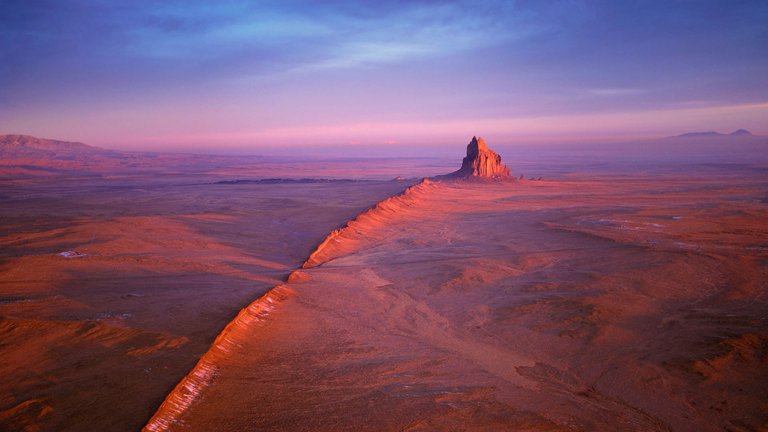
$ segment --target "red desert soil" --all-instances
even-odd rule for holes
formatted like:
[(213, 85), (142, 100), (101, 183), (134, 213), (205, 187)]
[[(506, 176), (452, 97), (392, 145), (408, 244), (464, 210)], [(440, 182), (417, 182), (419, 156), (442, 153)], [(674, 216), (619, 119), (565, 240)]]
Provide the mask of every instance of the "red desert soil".
[[(321, 161), (124, 153), (22, 136), (3, 136), (0, 157), (0, 431), (161, 430), (225, 431), (234, 430), (673, 430), (677, 431), (758, 430), (768, 429), (768, 194), (767, 160), (753, 149), (766, 144), (757, 136), (741, 151), (718, 145), (716, 155), (664, 141), (653, 155), (643, 146), (617, 148), (612, 160), (598, 160), (599, 153), (536, 149), (528, 160), (511, 164), (516, 174), (544, 175), (545, 181), (500, 181), (509, 172), (496, 154), (478, 141), (457, 175), (424, 182), (380, 180), (442, 174), (457, 166), (434, 160)], [(253, 181), (283, 177), (365, 178), (377, 181)], [(452, 181), (470, 172), (499, 180)]]
[(332, 234), (287, 281), (253, 304), (223, 334), (198, 367), (159, 410), (145, 430), (210, 431), (214, 430), (379, 431), (474, 430), (691, 431), (760, 430), (768, 427), (768, 206), (766, 171), (754, 171), (749, 178), (710, 170), (707, 174), (678, 172), (673, 174), (601, 175), (583, 173), (576, 179), (507, 182), (461, 181), (425, 182), (367, 212)]
[[(237, 311), (287, 277), (291, 269), (298, 267), (327, 233), (377, 201), (402, 191), (410, 182), (383, 181), (314, 183), (252, 183), (214, 184), (231, 176), (197, 176), (159, 173), (103, 178), (85, 172), (65, 177), (31, 177), (1, 181), (0, 200), (0, 431), (139, 431), (174, 386), (190, 370)], [(332, 177), (340, 173), (320, 166), (316, 171)], [(302, 176), (311, 174), (283, 166), (284, 172)]]

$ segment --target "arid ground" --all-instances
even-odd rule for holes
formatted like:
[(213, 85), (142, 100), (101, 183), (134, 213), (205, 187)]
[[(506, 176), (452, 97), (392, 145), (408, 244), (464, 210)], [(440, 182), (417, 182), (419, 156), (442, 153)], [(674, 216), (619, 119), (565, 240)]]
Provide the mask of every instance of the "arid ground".
[[(68, 154), (61, 169), (62, 160), (24, 160), (23, 172), (4, 158), (0, 195), (0, 430), (56, 431), (109, 430), (139, 431), (176, 383), (190, 370), (225, 325), (244, 307), (288, 276), (330, 231), (378, 201), (403, 190), (410, 181), (391, 181), (393, 161), (382, 161), (372, 166), (364, 162), (266, 163), (257, 159), (257, 167), (199, 162), (195, 158), (169, 157), (170, 162), (158, 163), (154, 159), (138, 158), (139, 169), (86, 155), (74, 164)], [(292, 178), (353, 176), (356, 181), (270, 180), (278, 173)], [(408, 164), (396, 163), (402, 173), (408, 174)], [(88, 166), (81, 160), (96, 160)]]
[[(43, 177), (27, 166), (7, 168), (0, 191), (0, 429), (13, 431), (138, 430), (222, 431), (247, 430), (353, 431), (570, 430), (748, 431), (768, 429), (768, 164), (761, 162), (675, 164), (586, 162), (571, 158), (519, 161), (505, 154), (513, 172), (542, 180), (420, 181), (419, 177), (449, 172), (445, 165), (413, 162), (399, 172), (391, 161), (325, 163), (255, 162), (247, 167), (219, 166), (162, 170), (162, 162), (138, 174), (107, 175), (93, 168), (88, 175), (57, 171)], [(253, 181), (274, 178), (352, 179), (356, 181)], [(387, 180), (399, 174), (412, 180)]]

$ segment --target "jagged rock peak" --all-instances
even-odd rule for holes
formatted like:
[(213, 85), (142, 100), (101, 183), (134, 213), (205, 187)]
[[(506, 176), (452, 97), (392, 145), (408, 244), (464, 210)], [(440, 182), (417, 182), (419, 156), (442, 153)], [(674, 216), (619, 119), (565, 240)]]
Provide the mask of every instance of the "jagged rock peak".
[(483, 138), (481, 136), (480, 138), (473, 136), (473, 137), (467, 148), (467, 156), (473, 155), (477, 155), (481, 150), (489, 150)]
[(510, 171), (509, 167), (503, 164), (500, 156), (496, 153), (487, 147), (482, 137), (473, 137), (470, 143), (468, 144), (466, 157), (463, 159), (461, 168), (453, 174), (454, 177), (475, 177), (498, 178), (510, 177)]

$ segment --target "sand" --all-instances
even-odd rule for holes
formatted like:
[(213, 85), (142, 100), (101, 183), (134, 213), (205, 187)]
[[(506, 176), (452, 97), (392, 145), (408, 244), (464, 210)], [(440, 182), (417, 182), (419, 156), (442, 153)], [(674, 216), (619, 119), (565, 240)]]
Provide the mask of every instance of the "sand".
[(734, 177), (731, 172), (709, 170), (707, 174), (591, 175), (589, 180), (502, 182), (440, 182), (423, 184), (365, 214), (334, 234), (290, 280), (254, 306), (270, 308), (260, 318), (227, 336), (235, 342), (210, 360), (217, 372), (184, 410), (161, 409), (146, 430), (329, 430), (590, 430), (683, 431), (758, 430), (768, 426), (768, 366), (768, 266), (768, 227), (765, 194), (768, 176)]
[[(4, 161), (0, 187), (0, 429), (9, 431), (152, 430), (226, 431), (231, 430), (584, 430), (760, 430), (768, 427), (768, 294), (768, 170), (747, 158), (691, 164), (610, 162), (566, 155), (508, 161), (514, 173), (544, 180), (504, 182), (421, 182), (414, 177), (447, 173), (457, 166), (421, 160), (347, 161), (280, 161), (182, 156), (126, 157), (123, 153), (87, 167), (67, 160), (34, 166)], [(258, 181), (284, 177), (359, 181)], [(389, 181), (399, 174), (412, 180)]]
[(332, 229), (377, 201), (404, 189), (409, 182), (379, 181), (357, 182), (264, 184), (257, 183), (213, 184), (225, 177), (169, 176), (150, 174), (105, 179), (86, 176), (64, 178), (15, 180), (4, 183), (0, 208), (0, 421), (1, 430), (86, 430), (135, 431), (143, 426), (167, 394), (207, 350), (216, 336), (241, 308), (287, 277), (291, 269), (301, 264), (314, 246)]

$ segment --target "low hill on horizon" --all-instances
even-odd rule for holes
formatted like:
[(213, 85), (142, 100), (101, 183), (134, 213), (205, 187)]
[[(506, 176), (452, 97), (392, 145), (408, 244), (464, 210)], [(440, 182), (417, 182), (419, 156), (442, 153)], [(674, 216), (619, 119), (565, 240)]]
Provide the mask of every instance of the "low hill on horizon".
[(99, 172), (103, 173), (119, 168), (121, 152), (109, 150), (76, 142), (40, 138), (28, 135), (14, 134), (0, 135), (0, 176), (13, 178), (22, 177), (34, 177), (58, 175), (77, 172), (82, 174)]
[(754, 136), (751, 132), (745, 129), (739, 129), (735, 131), (728, 134), (714, 131), (708, 131), (698, 132), (700, 131), (693, 132), (689, 132), (678, 135), (672, 136), (672, 138), (679, 138), (702, 137), (713, 137), (736, 136)]
[(742, 164), (768, 164), (768, 137), (752, 134), (748, 131), (740, 129), (732, 133), (726, 134), (715, 132), (695, 132), (678, 135), (652, 139), (623, 141), (608, 145), (602, 145), (584, 146), (583, 151), (578, 157), (592, 157), (596, 160), (622, 162), (633, 162), (652, 165), (657, 164), (729, 164), (733, 163)]
[(84, 157), (88, 157), (96, 155), (110, 155), (117, 156), (121, 152), (88, 145), (80, 142), (73, 142), (60, 140), (40, 138), (28, 135), (9, 134), (7, 135), (0, 135), (0, 156), (4, 159), (35, 158), (48, 158), (56, 160), (73, 160)]
[(8, 134), (0, 136), (0, 177), (13, 178), (70, 175), (109, 175), (160, 171), (169, 172), (209, 169), (228, 161), (223, 158), (209, 157), (201, 155), (121, 151), (106, 149), (77, 142), (40, 138), (28, 135)]

